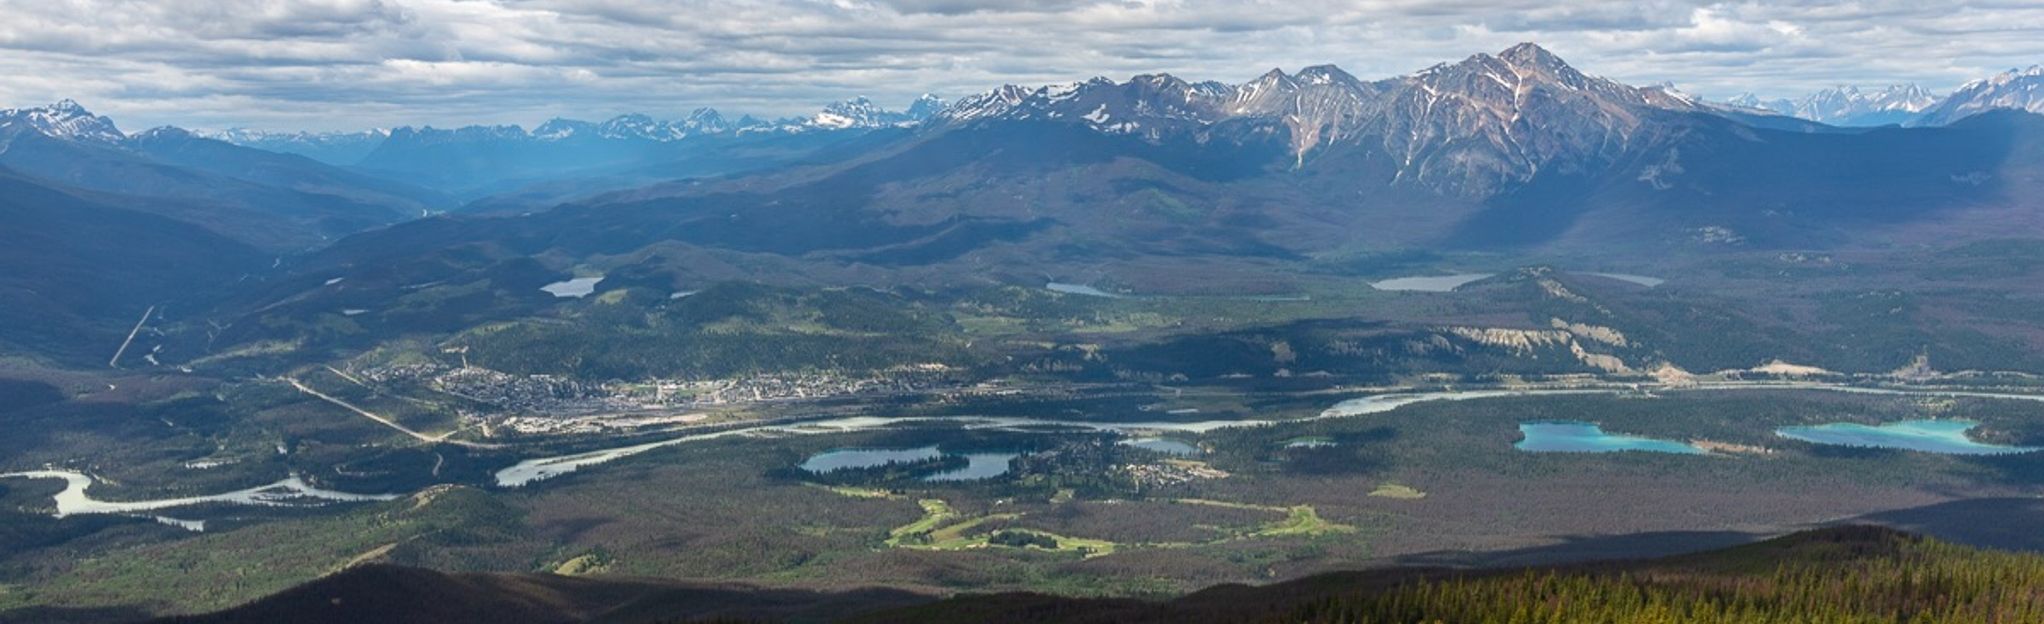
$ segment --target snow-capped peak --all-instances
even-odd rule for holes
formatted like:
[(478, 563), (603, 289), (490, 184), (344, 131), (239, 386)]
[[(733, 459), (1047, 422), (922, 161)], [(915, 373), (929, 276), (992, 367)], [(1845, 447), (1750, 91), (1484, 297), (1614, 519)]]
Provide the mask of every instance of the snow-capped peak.
[(898, 112), (885, 109), (863, 95), (828, 105), (821, 111), (803, 122), (806, 126), (821, 129), (877, 128), (910, 125), (927, 118), (945, 109), (944, 101), (926, 93), (911, 103), (907, 112)]
[(0, 110), (0, 126), (21, 124), (49, 137), (78, 141), (104, 143), (118, 143), (126, 139), (126, 135), (120, 131), (110, 118), (95, 115), (73, 100), (65, 99), (51, 105), (33, 108)]
[(1874, 126), (1907, 122), (1938, 104), (1942, 99), (1914, 84), (1898, 84), (1880, 87), (1864, 87), (1852, 85), (1841, 85), (1823, 89), (1794, 100), (1783, 98), (1766, 100), (1749, 93), (1726, 101), (1733, 106), (1770, 112), (1840, 126)]
[(207, 138), (188, 130), (175, 126), (166, 125), (152, 128), (133, 135), (129, 138), (140, 141), (159, 140), (169, 140), (189, 138)]
[(2026, 78), (2044, 76), (2044, 64), (2030, 66), (2028, 69), (2013, 68), (1991, 77), (1968, 82), (1959, 89), (1962, 91), (1973, 89), (1985, 86), (2002, 86)]
[(1940, 125), (1950, 123), (1971, 115), (1990, 110), (2003, 109), (2023, 110), (2036, 113), (2044, 113), (2044, 65), (2034, 65), (2026, 69), (2012, 69), (1989, 78), (1968, 82), (1915, 122), (1924, 125)]
[(541, 140), (564, 140), (581, 136), (587, 136), (596, 132), (596, 126), (588, 122), (559, 118), (555, 118), (547, 121), (534, 129), (531, 133), (532, 137)]
[(1541, 68), (1549, 71), (1570, 68), (1561, 58), (1544, 48), (1534, 43), (1524, 42), (1507, 49), (1499, 53), (1498, 58), (1514, 65)]
[(682, 123), (687, 127), (707, 132), (720, 132), (729, 128), (729, 124), (720, 112), (713, 108), (705, 107), (694, 109)]
[(1736, 108), (1785, 115), (1793, 115), (1795, 103), (1785, 98), (1770, 99), (1763, 99), (1755, 93), (1747, 92), (1728, 99), (1725, 103)]
[(891, 114), (882, 109), (865, 96), (858, 96), (851, 99), (829, 104), (823, 110), (812, 117), (810, 123), (818, 127), (836, 129), (890, 125), (895, 120), (886, 117)]
[(1310, 85), (1353, 84), (1359, 82), (1354, 76), (1332, 64), (1323, 64), (1306, 67), (1300, 70), (1294, 78), (1299, 82)]
[(911, 121), (921, 121), (931, 118), (945, 109), (948, 105), (945, 100), (932, 94), (926, 93), (913, 100), (905, 112)]
[(390, 130), (385, 127), (353, 132), (315, 132), (307, 131), (285, 132), (275, 132), (237, 127), (220, 130), (192, 130), (192, 134), (199, 137), (241, 145), (268, 142), (296, 142), (309, 143), (338, 140), (378, 140), (390, 136)]

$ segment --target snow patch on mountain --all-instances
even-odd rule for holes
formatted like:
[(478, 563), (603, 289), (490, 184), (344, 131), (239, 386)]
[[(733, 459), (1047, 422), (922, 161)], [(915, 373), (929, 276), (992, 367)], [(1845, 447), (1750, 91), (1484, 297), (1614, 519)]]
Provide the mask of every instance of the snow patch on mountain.
[(41, 134), (56, 138), (85, 142), (117, 144), (127, 139), (110, 118), (93, 114), (74, 100), (66, 99), (48, 106), (17, 109), (0, 109), (0, 129), (9, 126), (25, 127)]
[(1758, 110), (1839, 126), (1876, 126), (1909, 122), (1941, 101), (1939, 97), (1913, 84), (1900, 84), (1876, 88), (1865, 88), (1843, 85), (1821, 90), (1796, 99), (1781, 98), (1766, 100), (1749, 93), (1731, 99), (1726, 103), (1747, 109)]
[(910, 126), (925, 120), (945, 108), (945, 103), (941, 99), (929, 94), (924, 94), (911, 103), (906, 111), (895, 111), (884, 108), (863, 96), (830, 104), (806, 121), (806, 125), (813, 128), (830, 129), (875, 128)]
[(2012, 69), (1989, 78), (1972, 81), (1962, 86), (1951, 95), (1916, 121), (1916, 125), (1945, 125), (1975, 114), (1998, 109), (2012, 109), (2044, 114), (2044, 65), (2034, 65), (2026, 69)]

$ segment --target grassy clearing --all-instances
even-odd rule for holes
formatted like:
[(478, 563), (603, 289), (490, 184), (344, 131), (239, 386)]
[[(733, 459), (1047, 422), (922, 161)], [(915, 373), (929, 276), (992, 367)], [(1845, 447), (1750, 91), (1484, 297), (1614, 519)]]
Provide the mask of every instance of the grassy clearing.
[(1214, 528), (1225, 535), (1217, 539), (1203, 542), (1168, 542), (1125, 544), (1102, 539), (1072, 537), (1038, 529), (1014, 527), (1009, 524), (1024, 518), (1024, 513), (1006, 513), (967, 517), (942, 499), (923, 499), (918, 502), (925, 514), (915, 521), (891, 530), (885, 543), (888, 547), (921, 550), (954, 551), (995, 547), (1018, 548), (990, 541), (997, 532), (1018, 533), (1046, 538), (1054, 543), (1054, 548), (1031, 544), (1020, 549), (1075, 553), (1085, 558), (1101, 557), (1132, 547), (1173, 549), (1220, 544), (1239, 540), (1264, 537), (1318, 536), (1359, 532), (1357, 528), (1328, 521), (1320, 516), (1311, 505), (1273, 506), (1203, 499), (1176, 499), (1168, 502), (1285, 514), (1283, 518), (1249, 528)]
[(969, 519), (928, 532), (930, 542), (920, 547), (936, 550), (960, 550), (987, 546), (988, 534), (971, 535), (972, 530), (990, 522), (1012, 521), (1020, 518), (1020, 514), (993, 514)]
[[(891, 547), (920, 550), (954, 551), (995, 547), (989, 540), (995, 531), (975, 531), (990, 523), (1004, 523), (1018, 520), (1024, 516), (1018, 513), (996, 514), (965, 518), (942, 499), (923, 499), (919, 501), (925, 515), (916, 521), (892, 530), (886, 544)], [(1075, 553), (1088, 558), (1112, 554), (1118, 544), (1104, 540), (1071, 537), (1033, 529), (1005, 529), (1010, 531), (1040, 536), (1054, 541), (1056, 548), (1028, 547), (1037, 550)]]
[(961, 331), (967, 334), (978, 335), (1010, 335), (1024, 333), (1028, 328), (1028, 322), (1024, 319), (1005, 316), (958, 316), (955, 321)]
[(892, 500), (906, 498), (901, 495), (890, 491), (874, 488), (867, 488), (852, 486), (836, 486), (808, 483), (804, 485), (832, 492), (846, 497), (864, 499), (883, 499)]
[(1320, 517), (1315, 508), (1309, 505), (1298, 505), (1288, 508), (1286, 519), (1264, 525), (1250, 536), (1255, 537), (1302, 536), (1315, 536), (1331, 534), (1354, 533), (1358, 530), (1354, 527), (1330, 522)]
[(592, 553), (575, 557), (564, 562), (554, 568), (552, 572), (557, 575), (568, 576), (582, 576), (599, 574), (605, 571), (608, 566), (602, 557)]
[(1183, 324), (1180, 319), (1162, 314), (1147, 312), (1134, 312), (1130, 313), (1106, 316), (1091, 321), (1069, 320), (1064, 324), (1067, 331), (1077, 334), (1123, 333), (1151, 329), (1171, 327)]
[(891, 547), (904, 547), (911, 540), (927, 539), (928, 535), (934, 531), (944, 523), (959, 516), (948, 503), (940, 499), (923, 499), (918, 501), (924, 512), (923, 517), (909, 524), (891, 530), (886, 544)]
[(1105, 540), (1081, 538), (1077, 538), (1038, 531), (1028, 531), (1054, 539), (1058, 545), (1057, 550), (1063, 552), (1078, 552), (1087, 558), (1091, 558), (1113, 554), (1119, 546), (1115, 543)]
[(1328, 521), (1318, 515), (1317, 511), (1312, 505), (1297, 505), (1286, 507), (1240, 503), (1207, 499), (1173, 499), (1174, 503), (1212, 506), (1225, 508), (1264, 511), (1286, 514), (1285, 518), (1262, 525), (1251, 531), (1243, 532), (1217, 541), (1263, 537), (1302, 536), (1354, 533), (1359, 530), (1355, 527)]
[(1368, 496), (1403, 500), (1415, 500), (1427, 497), (1425, 492), (1412, 487), (1399, 484), (1387, 483), (1379, 486), (1369, 493)]

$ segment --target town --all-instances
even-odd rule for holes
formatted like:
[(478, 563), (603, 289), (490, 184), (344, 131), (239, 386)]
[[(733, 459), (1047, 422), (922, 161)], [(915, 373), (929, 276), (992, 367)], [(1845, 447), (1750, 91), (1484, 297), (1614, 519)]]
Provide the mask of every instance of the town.
[(848, 375), (826, 371), (761, 375), (715, 380), (658, 379), (638, 381), (589, 381), (544, 374), (518, 375), (475, 366), (451, 366), (437, 363), (409, 364), (367, 368), (355, 376), (389, 394), (404, 394), (398, 388), (425, 388), (489, 407), (463, 415), (467, 418), (488, 421), (525, 435), (557, 435), (627, 431), (651, 426), (698, 423), (708, 418), (703, 409), (776, 402), (937, 393), (962, 389), (966, 384), (947, 367), (934, 364), (900, 367), (869, 375)]

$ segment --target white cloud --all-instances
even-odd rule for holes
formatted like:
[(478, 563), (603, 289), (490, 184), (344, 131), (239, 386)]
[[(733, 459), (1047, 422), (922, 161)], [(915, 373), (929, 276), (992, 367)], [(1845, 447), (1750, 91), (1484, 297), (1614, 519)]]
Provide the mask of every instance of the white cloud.
[(1791, 2), (1468, 0), (1005, 0), (231, 0), (197, 3), (174, 0), (0, 0), (0, 104), (0, 108), (74, 97), (135, 127), (165, 123), (335, 129), (415, 123), (530, 123), (555, 115), (595, 118), (631, 111), (674, 117), (703, 104), (738, 112), (795, 114), (860, 93), (897, 106), (925, 90), (956, 96), (1009, 82), (1040, 83), (1168, 70), (1192, 79), (1245, 80), (1267, 69), (1333, 62), (1364, 78), (1393, 75), (1530, 40), (1548, 46), (1585, 71), (1634, 82), (1673, 81), (1692, 91), (1717, 97), (1747, 90), (1788, 96), (1831, 84), (1915, 81), (1939, 90), (2007, 67), (2044, 61), (2044, 8), (2031, 3)]

